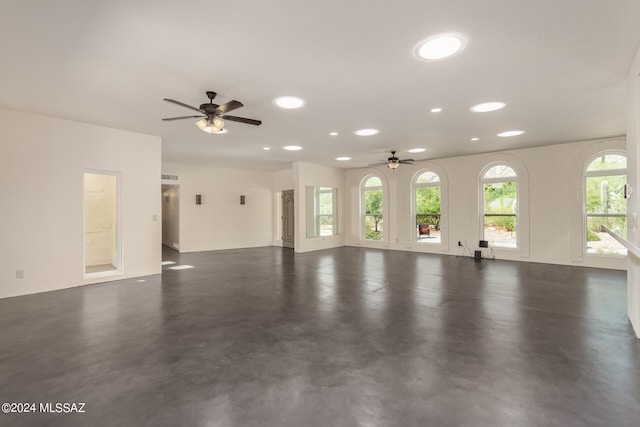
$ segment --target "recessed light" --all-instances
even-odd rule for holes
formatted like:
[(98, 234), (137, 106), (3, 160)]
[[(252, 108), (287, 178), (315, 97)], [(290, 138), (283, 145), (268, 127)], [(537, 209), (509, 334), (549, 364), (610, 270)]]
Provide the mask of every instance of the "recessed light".
[(379, 130), (370, 128), (366, 129), (362, 129), (354, 131), (354, 134), (360, 136), (370, 136), (375, 135), (379, 133)]
[(442, 111), (442, 108), (438, 107), (436, 107), (429, 110), (433, 113), (437, 113)]
[(412, 148), (414, 149), (409, 149), (408, 152), (413, 153), (420, 153), (426, 151), (426, 149), (424, 148)]
[(477, 141), (480, 139), (478, 137), (474, 137), (469, 140), (471, 141)]
[(264, 147), (263, 150), (268, 151), (272, 148), (269, 147)]
[(507, 131), (497, 134), (497, 136), (502, 137), (510, 137), (517, 136), (521, 135), (525, 133), (525, 131), (519, 130), (510, 130), (512, 131)]
[(451, 56), (463, 50), (466, 45), (466, 38), (459, 34), (449, 33), (451, 34), (440, 34), (429, 38), (419, 43), (414, 49), (414, 55), (417, 59), (427, 61), (437, 61)]
[(289, 109), (294, 109), (302, 107), (305, 101), (297, 97), (291, 96), (281, 96), (273, 100), (274, 104), (282, 108)]
[(329, 135), (332, 136), (337, 136), (338, 134), (338, 132), (330, 132)]
[(336, 160), (341, 161), (346, 161), (351, 160), (351, 157), (337, 157)]
[(499, 102), (495, 101), (497, 102), (487, 102), (475, 105), (469, 109), (473, 112), (489, 112), (499, 110), (505, 107), (507, 105), (503, 102)]
[(295, 151), (302, 150), (302, 147), (300, 146), (292, 145), (290, 146), (283, 146), (282, 148), (285, 150), (291, 151)]

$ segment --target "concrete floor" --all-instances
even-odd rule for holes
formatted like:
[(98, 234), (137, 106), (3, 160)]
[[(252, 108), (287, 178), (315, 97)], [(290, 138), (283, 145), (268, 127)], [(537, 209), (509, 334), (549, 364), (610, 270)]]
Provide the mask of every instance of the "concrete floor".
[(294, 255), (292, 251), (273, 247), (180, 255), (167, 249), (164, 259), (193, 265), (194, 269), (174, 271), (164, 267), (162, 275), (146, 277), (144, 282), (129, 280), (0, 300), (0, 402), (87, 403), (82, 414), (29, 413), (0, 415), (1, 426), (361, 426), (640, 426), (640, 341), (635, 339), (626, 317), (626, 281), (624, 272), (551, 265), (485, 260), (478, 264), (469, 258), (349, 248)]

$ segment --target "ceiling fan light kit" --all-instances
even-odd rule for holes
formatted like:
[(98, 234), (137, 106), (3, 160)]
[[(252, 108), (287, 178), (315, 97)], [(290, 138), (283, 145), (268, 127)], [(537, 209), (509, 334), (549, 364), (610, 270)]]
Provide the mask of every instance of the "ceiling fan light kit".
[(414, 159), (406, 159), (402, 160), (395, 156), (396, 151), (391, 151), (392, 156), (388, 158), (386, 162), (381, 163), (371, 164), (368, 166), (378, 166), (385, 165), (389, 168), (393, 170), (397, 169), (398, 168), (400, 164), (408, 164), (413, 165), (415, 161)]
[(226, 115), (227, 112), (243, 107), (242, 103), (236, 100), (232, 100), (224, 104), (220, 105), (213, 103), (213, 99), (218, 95), (214, 92), (208, 90), (206, 94), (209, 99), (209, 103), (202, 104), (197, 108), (187, 104), (172, 99), (164, 98), (164, 100), (198, 112), (202, 115), (194, 116), (186, 116), (167, 118), (161, 120), (168, 121), (185, 119), (198, 118), (195, 124), (202, 131), (209, 134), (219, 134), (224, 133), (225, 120), (234, 121), (259, 126), (262, 122), (259, 120)]
[(202, 118), (195, 123), (197, 127), (201, 130), (206, 133), (214, 134), (222, 132), (225, 124), (223, 120), (217, 117), (211, 117), (206, 118)]

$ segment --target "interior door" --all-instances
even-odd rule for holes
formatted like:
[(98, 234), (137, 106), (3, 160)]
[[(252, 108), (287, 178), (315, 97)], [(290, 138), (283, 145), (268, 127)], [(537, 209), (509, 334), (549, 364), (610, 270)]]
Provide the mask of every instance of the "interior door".
[(294, 190), (285, 190), (282, 194), (282, 210), (283, 214), (282, 219), (282, 228), (283, 234), (282, 238), (283, 242), (283, 247), (294, 248)]

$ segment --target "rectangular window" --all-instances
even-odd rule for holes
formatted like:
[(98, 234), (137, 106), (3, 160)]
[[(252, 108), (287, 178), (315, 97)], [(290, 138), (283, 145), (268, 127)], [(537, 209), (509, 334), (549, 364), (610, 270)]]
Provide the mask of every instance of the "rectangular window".
[(440, 225), (441, 195), (441, 186), (436, 186), (416, 187), (415, 192), (416, 226), (417, 237), (417, 242), (436, 243), (441, 243)]
[(119, 202), (119, 175), (111, 173), (88, 172), (84, 174), (84, 275), (94, 275), (109, 274), (121, 271), (120, 209)]
[(585, 223), (586, 229), (586, 253), (593, 254), (627, 255), (627, 249), (605, 231), (603, 226), (626, 239), (627, 235), (626, 200), (624, 196), (624, 190), (626, 183), (626, 175), (609, 175), (605, 176), (586, 176), (586, 219)]
[(335, 219), (334, 210), (334, 192), (337, 190), (326, 187), (319, 187), (317, 194), (317, 205), (318, 207), (317, 222), (316, 226), (320, 236), (330, 236), (336, 234), (334, 231), (334, 217)]
[(338, 235), (337, 224), (337, 189), (328, 187), (318, 187), (308, 186), (306, 189), (307, 211), (307, 237), (316, 237)]
[(365, 213), (364, 217), (365, 227), (365, 238), (372, 240), (382, 240), (383, 225), (382, 204), (382, 189), (377, 190), (365, 190), (364, 194), (365, 202)]
[(513, 248), (517, 248), (517, 182), (513, 181), (502, 182), (484, 183), (484, 207), (483, 230), (484, 240), (488, 240), (491, 246)]

